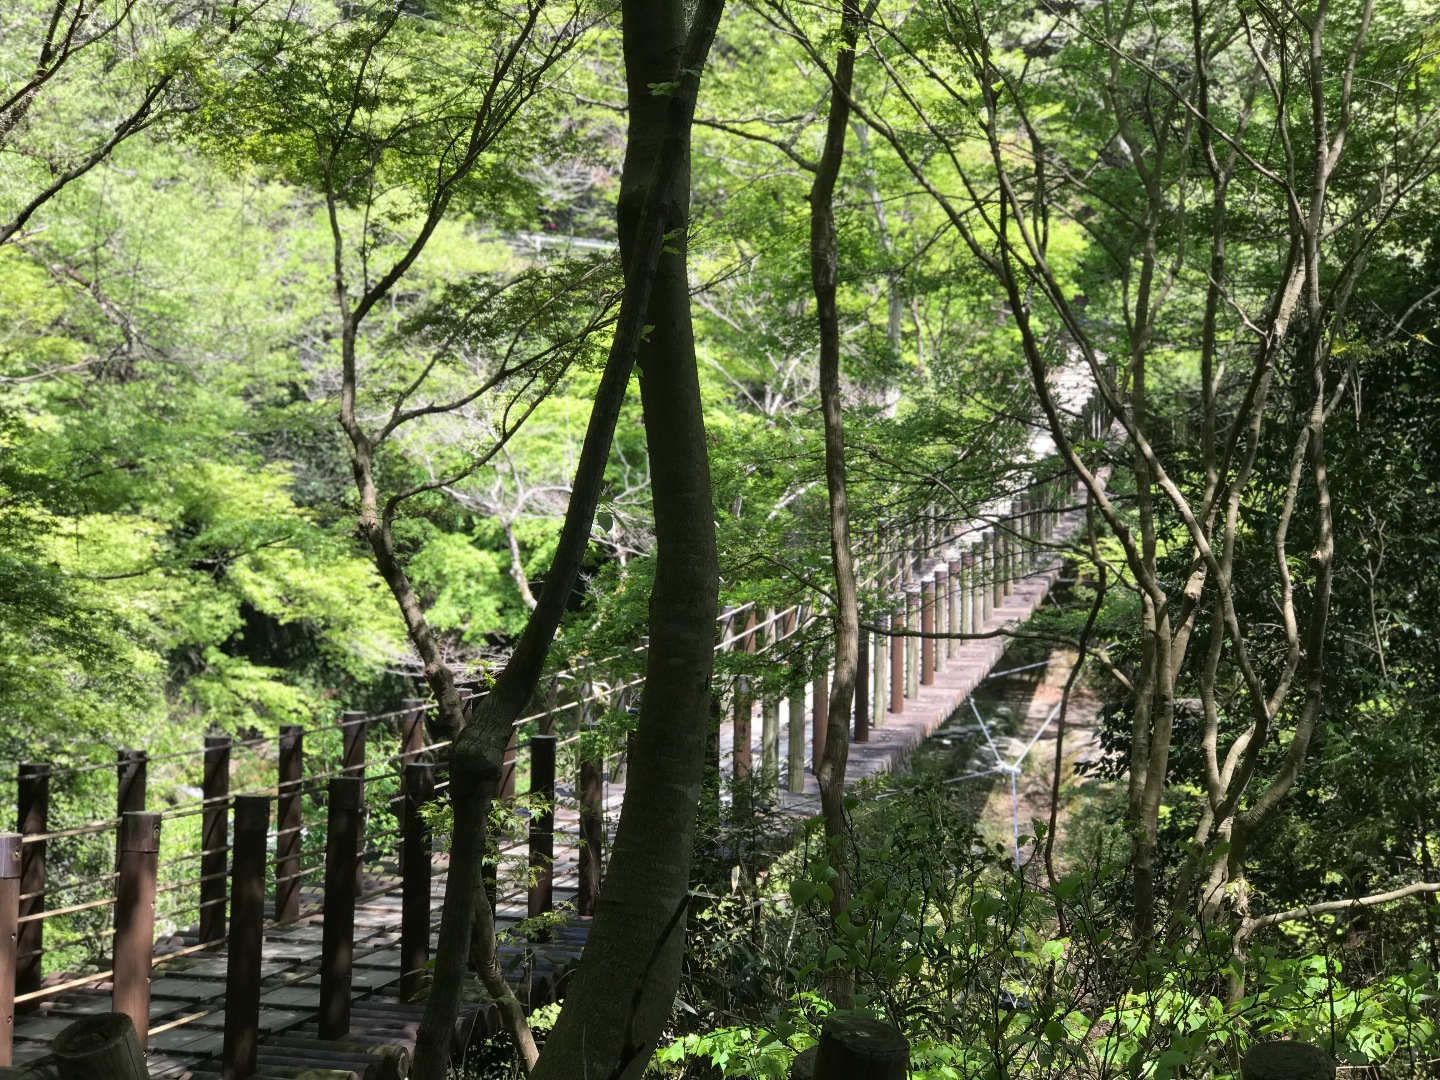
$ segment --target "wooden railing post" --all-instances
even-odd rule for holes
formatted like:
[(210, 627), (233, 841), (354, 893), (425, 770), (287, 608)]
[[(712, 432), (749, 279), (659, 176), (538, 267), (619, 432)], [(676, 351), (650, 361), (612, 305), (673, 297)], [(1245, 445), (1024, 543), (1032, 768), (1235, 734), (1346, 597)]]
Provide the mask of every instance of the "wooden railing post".
[(327, 828), (320, 1004), (317, 1020), (321, 1039), (340, 1039), (349, 1033), (353, 957), (356, 886), (363, 780), (351, 775), (330, 778), (328, 787)]
[(275, 882), (275, 917), (278, 922), (289, 922), (298, 918), (300, 895), (300, 857), (303, 821), (302, 789), (304, 754), (302, 728), (298, 725), (285, 725), (280, 728), (279, 744)]
[[(753, 699), (750, 692), (750, 676), (742, 674), (736, 677), (733, 689), (732, 736), (732, 777), (737, 783), (749, 779), (752, 771), (752, 727)], [(755, 615), (753, 607), (747, 614), (745, 629), (735, 644), (734, 651), (750, 655), (755, 652)]]
[(130, 1016), (142, 1048), (148, 1044), (150, 989), (156, 915), (156, 890), (161, 818), (159, 814), (131, 811), (123, 816), (114, 920), (112, 1011)]
[(579, 793), (580, 850), (578, 864), (577, 913), (584, 917), (593, 916), (600, 892), (604, 839), (603, 816), (603, 765), (600, 759), (587, 757), (579, 763)]
[(367, 714), (361, 711), (347, 711), (342, 716), (342, 767), (343, 775), (361, 780), (361, 801), (360, 806), (361, 824), (359, 828), (361, 848), (357, 850), (355, 866), (356, 878), (355, 891), (357, 896), (363, 893), (363, 843), (364, 799), (363, 795), (367, 752), (368, 731), (370, 726)]
[(1005, 563), (1002, 538), (998, 526), (989, 532), (989, 560), (991, 575), (990, 590), (990, 600), (986, 616), (988, 621), (1003, 604), (1006, 584)]
[(793, 793), (803, 792), (805, 787), (805, 735), (807, 722), (806, 703), (806, 681), (803, 676), (804, 662), (803, 652), (797, 649), (791, 676), (796, 681), (792, 682), (787, 708), (787, 790)]
[(19, 903), (22, 854), (22, 837), (15, 833), (2, 833), (0, 837), (0, 1067), (13, 1064), (12, 1050), (15, 1012)]
[(786, 790), (792, 793), (804, 792), (805, 782), (805, 734), (807, 722), (806, 703), (806, 657), (804, 648), (798, 639), (803, 616), (799, 606), (792, 608), (787, 620), (786, 635), (792, 639), (787, 648), (789, 667), (789, 689), (786, 708)]
[(518, 725), (512, 723), (502, 761), (502, 771), (499, 789), (499, 798), (513, 805), (516, 793), (516, 780), (518, 753)]
[(811, 767), (814, 774), (818, 777), (820, 765), (823, 758), (828, 732), (828, 716), (830, 689), (829, 666), (827, 661), (822, 661), (812, 683), (812, 729), (811, 733), (812, 751)]
[(861, 629), (858, 633), (856, 666), (852, 707), (853, 719), (853, 742), (858, 743), (868, 743), (870, 736), (870, 721), (868, 688), (869, 682), (870, 632)]
[(912, 636), (907, 636), (905, 691), (906, 698), (913, 700), (918, 696), (922, 652), (921, 639), (912, 634), (921, 629), (922, 609), (921, 585), (917, 582), (910, 582), (905, 586), (906, 628)]
[[(28, 838), (48, 833), (49, 784), (52, 765), (48, 763), (23, 763), (18, 766), (17, 785), (17, 832)], [(19, 917), (37, 916), (45, 910), (47, 840), (22, 840)], [(39, 991), (42, 979), (44, 919), (33, 918), (19, 924), (16, 952), (16, 995)]]
[[(954, 630), (950, 624), (951, 606), (951, 583), (948, 565), (937, 567), (934, 573), (934, 624), (936, 633), (948, 635)], [(934, 671), (942, 673), (945, 669), (951, 640), (947, 637), (933, 640)]]
[[(779, 778), (779, 699), (772, 691), (761, 695), (761, 773), (767, 793), (773, 797)], [(779, 614), (771, 607), (767, 616), (769, 629), (766, 635), (772, 661), (778, 658), (781, 624)]]
[(1002, 584), (1004, 597), (1012, 596), (1014, 584), (1019, 572), (1019, 556), (1020, 552), (1018, 528), (1017, 503), (1012, 499), (1007, 510), (1007, 530), (1005, 536), (1005, 571)]
[(131, 749), (117, 751), (117, 817), (123, 818), (128, 813), (144, 811), (146, 801), (148, 756), (144, 750)]
[(232, 746), (231, 737), (223, 734), (206, 736), (204, 742), (202, 793), (202, 822), (201, 831), (199, 939), (201, 943), (223, 940), (226, 932), (227, 865), (229, 850), (228, 819), (230, 755)]
[(1038, 569), (1043, 563), (1041, 528), (1040, 494), (1038, 488), (1027, 497), (1028, 514), (1027, 519), (1027, 532), (1030, 539), (1030, 557), (1029, 562), (1032, 570)]
[(344, 776), (364, 778), (365, 768), (369, 722), (366, 714), (362, 711), (347, 711), (342, 714), (341, 722), (342, 740), (342, 768)]
[(270, 821), (270, 797), (262, 795), (238, 795), (234, 801), (234, 837), (228, 944), (227, 948), (223, 1048), (223, 1080), (249, 1080), (256, 1070), (258, 1048), (261, 956), (264, 915), (267, 839)]
[(117, 751), (117, 793), (116, 816), (120, 821), (116, 833), (116, 863), (118, 867), (125, 831), (124, 820), (128, 813), (144, 811), (147, 785), (147, 756), (144, 750), (130, 749)]
[[(920, 627), (922, 634), (930, 635), (935, 632), (935, 610), (936, 578), (927, 576), (920, 582)], [(921, 659), (919, 685), (929, 686), (934, 684), (935, 668), (935, 639), (929, 635), (921, 639)]]
[(888, 676), (888, 657), (890, 616), (883, 612), (877, 614), (875, 620), (878, 631), (874, 638), (874, 661), (872, 675), (872, 715), (875, 726), (881, 728), (885, 727), (885, 717), (887, 708), (886, 693), (886, 680)]
[(975, 609), (977, 621), (975, 629), (978, 634), (988, 628), (992, 612), (991, 549), (991, 534), (986, 531), (981, 534), (975, 549), (975, 580), (974, 585), (977, 602)]
[[(889, 640), (890, 662), (890, 679), (888, 714), (904, 714), (904, 699), (906, 655), (908, 648), (907, 638), (897, 637), (892, 634)], [(889, 626), (894, 629), (903, 629), (905, 624), (903, 592), (900, 596), (891, 598), (897, 610), (888, 619)]]
[(407, 698), (402, 700), (401, 707), (405, 710), (400, 719), (401, 744), (400, 749), (402, 764), (409, 764), (418, 761), (426, 742), (424, 728), (425, 700), (421, 699)]
[(403, 765), (402, 850), (405, 854), (402, 875), (401, 943), (400, 948), (401, 972), (400, 994), (402, 1001), (412, 1001), (420, 990), (429, 957), (433, 863), (432, 838), (423, 816), (423, 808), (434, 796), (434, 767), (430, 764), (410, 762)]
[[(421, 699), (407, 698), (402, 700), (401, 706), (403, 711), (399, 719), (399, 757), (402, 774), (405, 766), (419, 762), (425, 741), (423, 721), (425, 700)], [(404, 833), (406, 796), (402, 785), (402, 790), (392, 801), (392, 810), (402, 837)], [(403, 876), (405, 866), (405, 848), (402, 842), (399, 853), (399, 866)]]
[(538, 807), (532, 806), (529, 822), (528, 841), (531, 882), (528, 892), (528, 916), (534, 918), (553, 911), (553, 882), (557, 736), (552, 734), (538, 734), (530, 738), (530, 796), (542, 804)]
[(971, 633), (965, 617), (965, 603), (968, 599), (966, 592), (966, 580), (967, 576), (963, 558), (958, 556), (948, 560), (949, 593), (947, 597), (949, 633), (953, 636), (946, 641), (946, 658), (954, 658), (965, 643), (952, 635)]

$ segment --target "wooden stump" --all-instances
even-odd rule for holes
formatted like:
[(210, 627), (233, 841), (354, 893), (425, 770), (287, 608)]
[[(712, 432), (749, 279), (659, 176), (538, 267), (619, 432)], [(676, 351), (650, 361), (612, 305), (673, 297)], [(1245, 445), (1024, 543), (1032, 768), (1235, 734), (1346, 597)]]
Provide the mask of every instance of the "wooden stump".
[[(868, 1018), (831, 1015), (825, 1021), (813, 1061), (812, 1080), (906, 1080), (909, 1061), (909, 1045), (903, 1034), (892, 1025)], [(801, 1054), (794, 1065), (802, 1068)]]
[(149, 1073), (134, 1025), (130, 1017), (121, 1013), (108, 1013), (82, 1018), (59, 1032), (51, 1047), (61, 1080), (148, 1080)]
[(1307, 1043), (1292, 1041), (1272, 1041), (1252, 1044), (1245, 1054), (1241, 1064), (1242, 1080), (1336, 1080), (1336, 1064), (1329, 1054), (1319, 1047)]

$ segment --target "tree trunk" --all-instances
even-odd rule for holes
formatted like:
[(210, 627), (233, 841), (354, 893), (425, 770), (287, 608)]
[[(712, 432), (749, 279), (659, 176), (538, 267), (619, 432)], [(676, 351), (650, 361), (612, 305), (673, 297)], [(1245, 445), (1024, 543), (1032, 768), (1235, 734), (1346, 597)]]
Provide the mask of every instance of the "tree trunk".
[[(654, 168), (661, 182), (632, 190), (632, 228), (621, 236), (626, 280), (619, 319), (587, 431), (558, 546), (535, 607), (510, 659), (456, 740), (451, 761), (453, 818), (451, 853), (433, 981), (417, 1043), (413, 1080), (443, 1080), (447, 1072), (450, 1037), (460, 1001), (475, 920), (485, 841), (484, 825), (499, 784), (504, 751), (513, 725), (534, 692), (554, 634), (572, 590), (588, 543), (615, 427), (634, 363), (640, 358), (642, 369), (642, 400), (651, 416), (669, 416), (670, 402), (651, 403), (645, 393), (645, 357), (673, 344), (674, 330), (657, 324), (646, 347), (646, 319), (670, 308), (650, 302), (653, 294), (673, 305), (677, 261), (679, 289), (685, 297), (683, 320), (692, 380), (696, 385), (694, 422), (698, 428), (705, 527), (708, 531), (708, 563), (696, 566), (698, 583), (709, 582), (710, 612), (706, 626), (705, 682), (708, 676), (718, 578), (703, 431), (698, 412), (698, 380), (695, 375), (683, 254), (661, 260), (670, 216), (661, 204), (674, 190), (689, 194), (671, 163), (688, 160), (688, 132), (699, 76), (722, 5), (702, 3), (701, 14), (712, 13), (701, 51), (688, 63), (668, 67), (669, 78), (682, 66), (693, 71), (672, 98), (654, 97), (644, 88), (646, 107), (679, 111), (648, 145), (661, 144), (662, 159)], [(654, 481), (657, 528), (662, 545), (660, 482)], [(522, 1053), (529, 1032), (514, 1031)], [(685, 590), (672, 582), (672, 593)], [(699, 528), (687, 518), (685, 528)]]
[[(825, 746), (818, 773), (829, 862), (834, 873), (830, 906), (832, 921), (838, 921), (850, 901), (844, 790), (849, 740), (849, 720), (855, 694), (858, 660), (858, 600), (850, 538), (850, 522), (845, 461), (845, 440), (840, 381), (840, 335), (837, 302), (838, 243), (834, 213), (834, 191), (844, 153), (860, 11), (856, 0), (842, 0), (842, 44), (836, 64), (825, 142), (811, 188), (811, 269), (819, 326), (819, 382), (825, 437), (825, 458), (831, 544), (835, 580), (835, 664), (828, 710)], [(827, 977), (828, 996), (840, 1007), (849, 1008), (853, 980), (843, 968)]]
[(645, 245), (657, 196), (661, 199), (666, 245), (644, 315), (651, 329), (637, 356), (651, 470), (656, 542), (654, 583), (650, 600), (646, 682), (615, 845), (582, 960), (534, 1076), (539, 1080), (622, 1080), (640, 1076), (669, 1015), (680, 977), (689, 893), (690, 864), (709, 722), (710, 681), (718, 600), (718, 567), (707, 450), (691, 324), (685, 234), (688, 216), (689, 130), (698, 78), (723, 7), (721, 0), (702, 0), (687, 40), (684, 0), (625, 0), (622, 6), (627, 83), (630, 105), (628, 142), (619, 207), (620, 244), (629, 283)]

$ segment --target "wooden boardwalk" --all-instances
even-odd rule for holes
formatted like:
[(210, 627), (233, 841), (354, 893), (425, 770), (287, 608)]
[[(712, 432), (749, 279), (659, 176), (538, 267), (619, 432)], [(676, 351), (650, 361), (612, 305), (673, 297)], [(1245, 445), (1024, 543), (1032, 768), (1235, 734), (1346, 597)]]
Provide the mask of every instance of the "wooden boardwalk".
[[(393, 857), (367, 863), (355, 915), (352, 1019), (348, 1049), (317, 1050), (324, 897), (316, 890), (301, 891), (302, 917), (264, 931), (262, 953), (260, 1077), (286, 1077), (304, 1063), (324, 1062), (340, 1071), (324, 1078), (404, 1076), (422, 1005), (400, 1000), (400, 872)], [(227, 958), (224, 942), (201, 950), (194, 930), (160, 939), (150, 989), (150, 1059), (152, 1076), (175, 1080), (209, 1080), (220, 1075)], [(936, 644), (933, 679), (903, 701), (903, 711), (871, 717), (868, 742), (851, 742), (848, 775), (853, 782), (902, 767), (915, 748), (956, 713), (1005, 653), (1005, 637)], [(562, 997), (565, 978), (583, 950), (589, 920), (571, 917), (543, 944), (531, 945), (511, 929), (527, 914), (525, 891), (513, 891), (501, 895), (496, 922), (506, 939), (501, 953), (519, 997), (534, 1008)], [(14, 1062), (46, 1077), (50, 1039), (76, 1018), (112, 1010), (111, 986), (104, 981), (52, 994), (15, 1018)], [(984, 632), (1025, 620), (1044, 602), (1062, 566), (1058, 557), (1041, 553), (1012, 582), (1011, 592), (974, 631)], [(786, 782), (785, 756), (792, 722), (802, 726), (803, 790), (779, 792), (780, 807), (806, 817), (818, 811), (818, 789), (811, 766), (814, 694), (811, 688), (793, 718), (789, 702), (780, 704), (778, 739), (781, 786)], [(554, 885), (556, 908), (572, 908), (578, 879), (578, 823), (572, 783), (557, 786)], [(497, 1014), (476, 985), (456, 1029), (453, 1048), (458, 1058), (500, 1033)], [(445, 882), (446, 858), (434, 855), (431, 876), (432, 956)], [(617, 819), (625, 788), (606, 774), (602, 796), (608, 837)], [(1049, 545), (1063, 541), (1083, 524), (1083, 514), (1073, 510), (1056, 515)], [(731, 775), (734, 754), (734, 721), (730, 712), (721, 726), (721, 773)], [(956, 552), (939, 545), (912, 575), (918, 581), (945, 567)], [(765, 761), (759, 705), (751, 726), (751, 756), (758, 769)], [(524, 844), (507, 849), (507, 858), (524, 863)], [(386, 1057), (378, 1048), (397, 1045), (403, 1052)]]

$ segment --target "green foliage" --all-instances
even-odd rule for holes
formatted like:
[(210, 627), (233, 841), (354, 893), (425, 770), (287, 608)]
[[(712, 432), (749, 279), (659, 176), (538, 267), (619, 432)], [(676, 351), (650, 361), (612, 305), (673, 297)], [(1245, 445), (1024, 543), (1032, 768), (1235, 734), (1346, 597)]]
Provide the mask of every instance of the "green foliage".
[(1435, 972), (1421, 962), (1379, 978), (1347, 976), (1337, 958), (1266, 942), (1255, 943), (1246, 959), (1247, 993), (1228, 1005), (1225, 990), (1235, 970), (1226, 933), (1192, 931), (1146, 955), (1136, 955), (1102, 886), (1120, 867), (1081, 864), (1050, 888), (1033, 879), (1034, 862), (1017, 874), (1008, 849), (987, 849), (971, 829), (969, 805), (923, 755), (914, 779), (890, 781), (856, 799), (852, 807), (852, 902), (829, 933), (832, 874), (814, 829), (768, 873), (740, 874), (731, 892), (711, 897), (697, 915), (690, 948), (687, 1005), (676, 1037), (655, 1053), (658, 1074), (764, 1078), (785, 1076), (794, 1053), (815, 1041), (829, 1006), (822, 998), (829, 977), (842, 970), (854, 981), (856, 1009), (898, 1025), (911, 1040), (911, 1074), (937, 1080), (1025, 1077), (1237, 1078), (1240, 1052), (1254, 1039), (1292, 1037), (1327, 1046), (1346, 1063), (1384, 1066), (1401, 1074), (1440, 1047), (1428, 1002), (1440, 985)]

